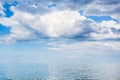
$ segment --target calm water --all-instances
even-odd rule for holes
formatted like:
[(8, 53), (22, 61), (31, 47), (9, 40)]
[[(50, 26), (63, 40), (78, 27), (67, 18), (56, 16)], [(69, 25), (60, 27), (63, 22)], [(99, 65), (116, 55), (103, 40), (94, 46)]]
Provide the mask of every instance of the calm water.
[(18, 63), (20, 64), (16, 63), (12, 64), (14, 63), (10, 64), (0, 64), (0, 80), (120, 80), (120, 64), (112, 64), (114, 63), (109, 64), (105, 63), (107, 64), (73, 64), (75, 63), (69, 64), (47, 64), (31, 63)]

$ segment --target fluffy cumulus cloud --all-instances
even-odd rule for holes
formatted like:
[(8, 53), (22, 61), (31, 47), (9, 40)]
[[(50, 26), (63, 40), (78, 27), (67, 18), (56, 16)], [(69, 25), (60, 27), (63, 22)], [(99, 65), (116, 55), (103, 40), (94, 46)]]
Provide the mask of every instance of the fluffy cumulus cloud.
[(95, 32), (93, 32), (89, 35), (93, 38), (95, 38), (99, 40), (102, 39), (114, 39), (119, 40), (120, 38), (120, 30), (119, 32), (120, 28), (120, 24), (116, 23), (118, 22), (112, 21), (102, 21), (101, 23), (97, 24), (98, 25), (94, 27)]
[[(86, 24), (83, 24), (83, 22), (84, 22), (88, 23), (87, 22), (86, 18), (83, 16), (79, 16), (81, 15), (77, 12), (71, 11), (56, 11), (43, 15), (37, 14), (39, 15), (35, 15), (25, 12), (19, 11), (15, 9), (12, 10), (15, 11), (14, 16), (13, 16), (10, 18), (2, 18), (1, 17), (0, 22), (3, 24), (7, 26), (11, 26), (12, 27), (11, 32), (12, 33), (8, 36), (11, 36), (11, 38), (18, 39), (29, 39), (34, 38), (32, 39), (41, 38), (50, 37), (54, 38), (63, 37), (70, 37), (75, 35), (79, 33), (82, 33)], [(82, 26), (84, 27), (79, 27)], [(20, 14), (21, 16), (19, 16)], [(21, 18), (22, 17), (22, 20)]]
[[(10, 17), (0, 17), (0, 24), (11, 27), (10, 34), (5, 35), (0, 37), (0, 42), (5, 42), (9, 43), (10, 42), (25, 41), (29, 41), (42, 39), (55, 38), (75, 39), (83, 40), (119, 40), (120, 38), (120, 26), (119, 21), (112, 20), (106, 21), (103, 20), (102, 22), (98, 23), (86, 17), (86, 15), (105, 16), (110, 16), (118, 20), (120, 15), (119, 16), (120, 1), (118, 0), (112, 0), (108, 1), (102, 0), (59, 0), (61, 1), (55, 0), (1, 0), (0, 7), (0, 14), (6, 14), (8, 13), (4, 13), (4, 9), (3, 4), (6, 2), (11, 5), (10, 8), (11, 12), (15, 13)], [(83, 14), (80, 14), (79, 10), (83, 10)]]

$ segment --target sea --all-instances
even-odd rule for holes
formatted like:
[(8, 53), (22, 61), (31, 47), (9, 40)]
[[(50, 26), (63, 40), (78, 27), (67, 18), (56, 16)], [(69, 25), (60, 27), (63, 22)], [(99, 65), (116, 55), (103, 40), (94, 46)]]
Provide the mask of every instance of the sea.
[(0, 80), (120, 80), (120, 64), (118, 63), (81, 63), (77, 62), (79, 63), (0, 63)]

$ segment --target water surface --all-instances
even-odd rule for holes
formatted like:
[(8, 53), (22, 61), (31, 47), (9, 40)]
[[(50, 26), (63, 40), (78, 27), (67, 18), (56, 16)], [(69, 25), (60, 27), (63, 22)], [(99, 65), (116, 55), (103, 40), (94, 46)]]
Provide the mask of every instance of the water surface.
[(49, 64), (37, 63), (11, 63), (9, 64), (0, 64), (0, 80), (120, 80), (120, 64), (116, 63), (105, 63), (101, 64), (103, 63), (97, 64), (94, 63), (90, 64), (86, 64), (78, 63), (80, 64), (72, 63), (65, 63), (67, 64), (59, 63), (60, 64), (56, 63)]

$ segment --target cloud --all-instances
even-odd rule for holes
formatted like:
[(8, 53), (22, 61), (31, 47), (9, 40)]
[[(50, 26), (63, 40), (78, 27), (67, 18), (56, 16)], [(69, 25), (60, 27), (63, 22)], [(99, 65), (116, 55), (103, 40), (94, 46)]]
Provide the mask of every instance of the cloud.
[(99, 40), (102, 39), (120, 39), (120, 25), (116, 22), (112, 20), (110, 21), (103, 21), (95, 26), (96, 27), (92, 27), (94, 28), (94, 33), (93, 31), (90, 35), (91, 37)]
[(44, 28), (45, 31), (43, 31), (47, 33), (44, 33), (51, 37), (68, 37), (68, 38), (75, 35), (79, 33), (82, 33), (83, 31), (82, 27), (85, 27), (82, 25), (87, 25), (82, 23), (87, 19), (83, 16), (79, 16), (81, 15), (76, 11), (72, 11), (66, 10), (68, 11), (55, 11), (51, 13), (45, 14), (47, 15), (42, 15), (41, 18), (41, 22), (45, 25)]
[[(38, 14), (34, 15), (30, 13), (17, 10), (16, 9), (15, 7), (11, 7), (11, 9), (14, 13), (14, 15), (10, 18), (0, 18), (1, 25), (2, 24), (7, 26), (11, 26), (11, 34), (9, 34), (9, 37), (15, 41), (33, 40), (42, 39), (47, 38), (45, 37), (52, 38), (58, 38), (75, 39), (80, 39), (95, 40), (112, 39), (119, 39), (120, 37), (119, 33), (120, 27), (118, 23), (114, 21), (104, 21), (100, 23), (97, 23), (92, 20), (87, 18), (84, 16), (80, 15), (80, 13), (76, 11), (67, 10), (61, 11), (56, 11), (58, 10), (51, 12), (47, 13), (43, 15), (44, 14)], [(19, 16), (20, 15), (22, 16)]]
[[(5, 3), (3, 2), (7, 2), (9, 4), (18, 3), (16, 7), (16, 9), (22, 11), (35, 14), (44, 14), (51, 11), (56, 10), (78, 10), (79, 12), (79, 9), (83, 9), (84, 7), (85, 6), (91, 3), (93, 0), (59, 0), (61, 1), (55, 0), (1, 0), (1, 2)], [(53, 5), (53, 4), (57, 6), (51, 7), (53, 8), (49, 7), (49, 5)]]
[[(83, 10), (83, 14), (86, 15), (103, 16), (103, 15), (107, 16), (111, 16), (111, 17), (116, 19), (119, 20), (120, 20), (119, 14), (120, 12), (120, 1), (118, 0), (111, 0), (107, 1), (101, 0), (59, 0), (61, 1), (55, 0), (1, 0), (2, 3), (7, 2), (9, 4), (13, 5), (17, 4), (16, 8), (17, 10), (29, 13), (36, 14), (44, 14), (54, 11), (59, 10), (63, 11), (61, 10), (69, 10), (78, 11)], [(51, 5), (56, 5), (53, 7), (48, 7)]]
[[(114, 40), (119, 40), (120, 38), (120, 27), (118, 22), (111, 20), (107, 21), (103, 21), (99, 23), (96, 22), (91, 19), (89, 19), (84, 15), (105, 15), (109, 16), (116, 17), (118, 18), (119, 14), (117, 13), (119, 13), (118, 8), (119, 10), (119, 4), (120, 4), (118, 0), (105, 1), (103, 0), (63, 0), (59, 1), (55, 0), (40, 0), (42, 1), (36, 0), (29, 0), (31, 1), (24, 0), (20, 1), (8, 0), (1, 0), (0, 9), (3, 10), (2, 3), (6, 2), (13, 5), (16, 3), (18, 5), (14, 6), (11, 6), (10, 9), (14, 14), (10, 18), (2, 17), (0, 18), (0, 22), (1, 24), (6, 26), (10, 26), (11, 28), (10, 34), (0, 38), (1, 41), (13, 42), (22, 41), (27, 41), (43, 39), (50, 38), (61, 38), (79, 40), (109, 40), (107, 39)], [(82, 16), (79, 12), (79, 10), (83, 9), (83, 14)], [(48, 6), (53, 4), (57, 5), (51, 8)]]
[[(2, 3), (6, 2), (10, 4), (14, 4), (17, 3), (16, 9), (20, 11), (26, 12), (34, 14), (43, 14), (57, 10), (72, 10), (77, 11), (84, 10), (83, 14), (86, 15), (94, 15), (99, 16), (99, 15), (103, 16), (104, 15), (111, 16), (111, 17), (119, 20), (120, 16), (119, 18), (120, 14), (119, 16), (120, 10), (120, 1), (118, 0), (110, 0), (106, 1), (102, 0), (59, 0), (61, 1), (55, 0), (1, 0)], [(56, 5), (53, 7), (48, 7), (51, 5)]]
[[(27, 39), (28, 39), (28, 40), (32, 38), (32, 39), (36, 39), (37, 37), (37, 39), (45, 37), (58, 38), (62, 37), (69, 38), (76, 35), (81, 34), (83, 34), (85, 30), (84, 30), (86, 27), (86, 25), (89, 29), (89, 26), (91, 22), (91, 21), (86, 19), (86, 17), (80, 15), (79, 12), (75, 11), (68, 10), (62, 11), (54, 11), (43, 15), (39, 14), (38, 15), (34, 15), (30, 13), (24, 12), (17, 10), (13, 7), (12, 8), (13, 13), (14, 11), (14, 15), (10, 18), (0, 18), (1, 25), (2, 24), (3, 24), (7, 26), (11, 26), (12, 27), (11, 30), (11, 34), (8, 36), (12, 36), (10, 37), (17, 40)], [(19, 16), (20, 15), (22, 16)]]
[(52, 2), (57, 4), (56, 8), (62, 10), (67, 10), (65, 9), (74, 10), (78, 10), (79, 12), (79, 10), (84, 8), (86, 6), (94, 1), (95, 0), (62, 0), (58, 2), (57, 2), (53, 0), (54, 1)]
[(86, 7), (84, 11), (84, 15), (92, 15), (101, 16), (106, 15), (104, 16), (108, 15), (118, 20), (119, 20), (120, 16), (119, 18), (120, 14), (119, 15), (120, 11), (120, 1), (118, 0), (106, 0), (108, 1), (102, 0), (96, 0), (90, 4)]
[[(119, 51), (120, 45), (119, 46), (120, 42), (112, 41), (107, 42), (105, 41), (85, 41), (87, 42), (81, 41), (82, 42), (76, 41), (78, 42), (74, 41), (76, 42), (72, 41), (74, 42), (67, 44), (69, 43), (60, 42), (62, 43), (58, 42), (60, 43), (56, 42), (55, 44), (55, 42), (51, 43), (48, 43), (48, 45), (49, 47), (50, 45), (49, 50), (62, 51), (71, 51), (69, 52), (73, 51), (76, 52), (93, 53), (93, 52), (98, 54), (98, 52), (95, 51), (107, 51), (106, 53), (111, 53), (109, 52), (108, 51), (118, 51), (119, 53), (120, 49)], [(103, 54), (101, 52), (99, 53), (101, 54)]]
[(5, 15), (3, 11), (4, 9), (2, 5), (2, 3), (0, 3), (0, 17)]

